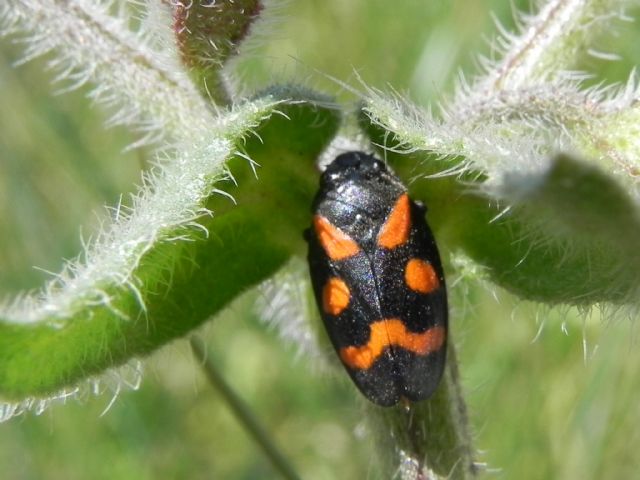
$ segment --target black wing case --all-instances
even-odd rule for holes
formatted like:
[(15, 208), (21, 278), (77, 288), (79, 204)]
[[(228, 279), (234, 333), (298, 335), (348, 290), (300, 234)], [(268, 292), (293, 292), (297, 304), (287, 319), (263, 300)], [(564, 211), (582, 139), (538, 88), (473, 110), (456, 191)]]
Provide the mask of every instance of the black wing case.
[[(424, 209), (409, 200), (410, 216), (409, 232), (405, 241), (391, 249), (376, 245), (363, 249), (359, 244), (357, 253), (342, 259), (331, 259), (319, 241), (317, 231), (309, 236), (309, 263), (315, 295), (326, 328), (332, 343), (351, 377), (362, 393), (371, 401), (382, 406), (394, 405), (403, 397), (413, 401), (423, 400), (431, 395), (439, 383), (445, 363), (447, 323), (447, 307), (446, 292), (441, 264), (434, 239), (424, 219)], [(339, 285), (337, 305), (331, 305), (332, 283)]]
[(310, 272), (317, 302), (330, 339), (348, 373), (362, 393), (371, 401), (382, 406), (393, 406), (401, 399), (417, 401), (430, 397), (438, 385), (445, 366), (448, 313), (445, 283), (441, 263), (434, 238), (425, 220), (425, 209), (411, 200), (399, 179), (380, 161), (361, 152), (348, 152), (337, 157), (326, 169), (321, 178), (320, 188), (313, 205), (313, 226), (307, 233)]
[(448, 308), (445, 281), (439, 253), (432, 233), (425, 219), (425, 208), (410, 200), (411, 220), (410, 232), (407, 242), (393, 249), (378, 248), (374, 258), (375, 276), (379, 279), (381, 302), (385, 318), (398, 318), (405, 329), (396, 334), (396, 340), (391, 347), (391, 360), (396, 377), (398, 395), (412, 401), (421, 401), (431, 396), (439, 384), (445, 365), (448, 328)]
[[(369, 368), (354, 368), (346, 363), (343, 354), (347, 349), (367, 345), (370, 339), (370, 321), (380, 317), (377, 293), (370, 262), (365, 253), (361, 251), (355, 256), (342, 260), (334, 261), (329, 258), (315, 236), (310, 234), (309, 243), (309, 261), (312, 284), (323, 322), (333, 346), (350, 376), (360, 391), (370, 400), (378, 405), (389, 406), (396, 404), (401, 396), (398, 387), (398, 375), (392, 359), (392, 352), (387, 348)], [(325, 304), (325, 290), (331, 279), (340, 279), (346, 284), (349, 294), (348, 306), (335, 315), (328, 313)]]

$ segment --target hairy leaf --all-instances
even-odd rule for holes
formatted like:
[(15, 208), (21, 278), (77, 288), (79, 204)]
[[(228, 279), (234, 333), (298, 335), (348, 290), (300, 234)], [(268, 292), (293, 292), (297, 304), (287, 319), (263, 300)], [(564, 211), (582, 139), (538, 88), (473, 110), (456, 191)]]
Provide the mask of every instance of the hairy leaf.
[[(299, 94), (297, 101), (279, 105), (282, 115), (271, 114), (244, 143), (241, 138), (249, 132), (240, 130), (235, 137), (237, 143), (259, 166), (231, 153), (227, 165), (237, 184), (227, 183), (224, 188), (238, 203), (237, 207), (228, 199), (212, 190), (216, 176), (207, 179), (206, 194), (190, 204), (191, 198), (185, 198), (183, 208), (194, 211), (205, 208), (214, 214), (197, 219), (200, 229), (184, 223), (171, 226), (136, 255), (127, 282), (107, 281), (112, 278), (107, 271), (98, 296), (73, 298), (74, 292), (61, 292), (70, 296), (68, 311), (47, 304), (58, 292), (51, 292), (37, 305), (42, 317), (36, 322), (20, 322), (19, 312), (28, 313), (29, 305), (21, 304), (0, 315), (0, 394), (6, 399), (20, 400), (28, 396), (47, 396), (107, 369), (124, 363), (133, 357), (144, 355), (200, 325), (240, 293), (274, 273), (290, 256), (302, 248), (302, 231), (305, 227), (312, 193), (315, 187), (314, 159), (337, 128), (338, 118), (336, 112), (313, 101), (303, 102)], [(125, 221), (119, 231), (127, 230)]]

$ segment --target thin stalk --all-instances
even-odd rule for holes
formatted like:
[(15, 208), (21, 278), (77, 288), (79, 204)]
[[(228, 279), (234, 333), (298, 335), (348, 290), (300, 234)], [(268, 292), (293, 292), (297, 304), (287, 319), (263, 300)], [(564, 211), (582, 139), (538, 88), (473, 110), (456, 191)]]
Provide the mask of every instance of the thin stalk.
[(300, 480), (300, 478), (284, 455), (272, 441), (265, 428), (253, 413), (250, 408), (230, 386), (225, 380), (215, 365), (208, 357), (206, 346), (198, 336), (190, 336), (190, 344), (194, 355), (201, 365), (210, 383), (222, 396), (236, 418), (257, 444), (283, 478), (289, 480)]

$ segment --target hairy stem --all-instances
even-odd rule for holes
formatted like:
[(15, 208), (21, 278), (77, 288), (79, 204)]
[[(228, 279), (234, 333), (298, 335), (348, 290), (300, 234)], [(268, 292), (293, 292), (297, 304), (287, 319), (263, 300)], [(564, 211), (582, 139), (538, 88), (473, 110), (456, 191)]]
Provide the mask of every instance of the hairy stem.
[(401, 480), (438, 479), (468, 480), (476, 477), (477, 469), (473, 459), (472, 443), (468, 425), (465, 403), (460, 383), (455, 349), (451, 343), (448, 348), (447, 364), (441, 384), (431, 398), (423, 402), (390, 408), (369, 407), (370, 413), (369, 417), (383, 461), (384, 473), (390, 477), (396, 474)]
[(197, 88), (206, 96), (211, 98), (220, 105), (230, 104), (234, 92), (228, 91), (224, 76), (223, 66), (238, 53), (240, 45), (248, 35), (252, 25), (257, 19), (264, 6), (261, 0), (236, 0), (219, 2), (198, 0), (185, 2), (176, 2), (172, 5), (174, 18), (174, 32), (182, 62), (192, 78)]
[(586, 46), (588, 41), (596, 35), (615, 18), (620, 17), (623, 5), (630, 2), (623, 0), (551, 0), (546, 2), (537, 14), (526, 19), (521, 27), (522, 35), (517, 37), (504, 32), (505, 40), (509, 45), (501, 61), (483, 78), (479, 80), (473, 90), (479, 96), (498, 90), (510, 90), (546, 81), (554, 81), (563, 70), (568, 68), (574, 63), (579, 52)]

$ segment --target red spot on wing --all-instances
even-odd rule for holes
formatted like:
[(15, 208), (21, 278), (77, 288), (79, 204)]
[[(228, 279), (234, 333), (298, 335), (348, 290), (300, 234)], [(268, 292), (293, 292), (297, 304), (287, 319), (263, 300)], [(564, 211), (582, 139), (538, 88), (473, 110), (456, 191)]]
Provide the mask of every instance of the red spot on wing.
[(407, 263), (405, 269), (405, 282), (410, 289), (420, 293), (427, 294), (439, 288), (440, 284), (437, 273), (429, 262), (416, 258), (412, 258)]
[(340, 356), (342, 360), (348, 367), (356, 369), (367, 369), (371, 367), (387, 347), (396, 346), (422, 356), (437, 351), (443, 346), (446, 336), (445, 328), (439, 325), (432, 327), (421, 333), (410, 332), (400, 319), (392, 318), (378, 321), (371, 324), (369, 341), (365, 345), (344, 347), (340, 351)]
[(333, 277), (326, 283), (323, 289), (323, 312), (336, 316), (339, 315), (342, 311), (348, 307), (350, 299), (350, 290), (344, 281), (337, 277)]
[(399, 197), (382, 227), (378, 236), (378, 245), (387, 249), (393, 249), (407, 242), (409, 237), (411, 225), (410, 210), (410, 201), (408, 195), (405, 193)]
[(313, 220), (314, 228), (320, 243), (331, 260), (341, 260), (356, 255), (360, 249), (357, 243), (337, 227), (332, 224), (329, 220), (322, 216), (316, 215)]

